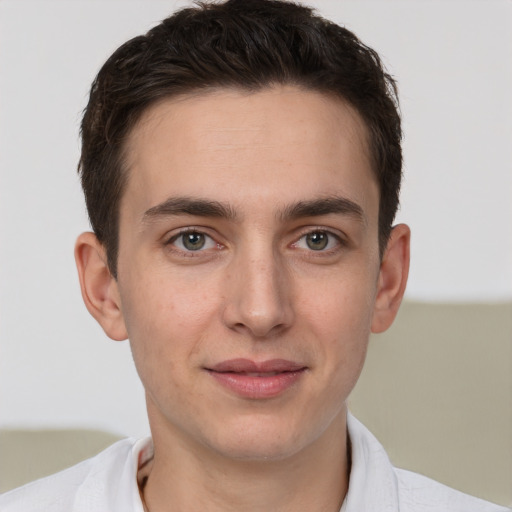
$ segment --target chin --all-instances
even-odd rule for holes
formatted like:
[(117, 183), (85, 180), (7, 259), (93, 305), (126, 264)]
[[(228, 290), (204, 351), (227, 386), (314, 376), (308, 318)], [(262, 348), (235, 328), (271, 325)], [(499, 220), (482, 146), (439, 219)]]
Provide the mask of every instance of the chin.
[(213, 440), (210, 436), (208, 444), (217, 453), (233, 460), (258, 462), (259, 461), (279, 461), (293, 456), (305, 449), (308, 445), (313, 443), (319, 435), (312, 432), (306, 432), (291, 425), (273, 421), (269, 418), (263, 419), (259, 418), (236, 423), (232, 428), (224, 429)]

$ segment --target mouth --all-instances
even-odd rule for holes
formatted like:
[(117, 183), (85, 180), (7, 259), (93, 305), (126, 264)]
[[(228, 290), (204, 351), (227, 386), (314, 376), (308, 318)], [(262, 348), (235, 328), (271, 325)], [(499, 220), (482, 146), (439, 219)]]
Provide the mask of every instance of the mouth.
[(295, 362), (282, 359), (274, 359), (261, 362), (257, 362), (246, 359), (232, 359), (217, 364), (209, 368), (205, 368), (217, 383), (229, 391), (243, 398), (258, 399), (272, 398), (282, 394), (295, 385), (302, 379), (307, 369), (304, 365)]

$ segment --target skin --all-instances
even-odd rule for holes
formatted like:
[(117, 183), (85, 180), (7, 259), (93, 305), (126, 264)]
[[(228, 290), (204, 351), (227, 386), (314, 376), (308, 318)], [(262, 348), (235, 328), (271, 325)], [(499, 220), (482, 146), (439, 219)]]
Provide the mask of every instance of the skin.
[[(224, 90), (164, 100), (148, 110), (133, 130), (126, 144), (129, 178), (120, 207), (120, 239), (117, 281), (109, 274), (104, 249), (90, 232), (78, 237), (76, 255), (85, 305), (110, 337), (116, 340), (130, 339), (135, 364), (145, 388), (155, 454), (144, 497), (150, 511), (205, 510), (339, 511), (348, 486), (346, 401), (362, 370), (370, 332), (382, 332), (393, 322), (406, 286), (409, 258), (409, 229), (404, 225), (395, 226), (382, 261), (378, 249), (378, 218), (379, 190), (369, 161), (366, 129), (359, 115), (341, 100), (289, 86), (270, 88), (254, 93)], [(304, 368), (293, 384), (269, 399), (241, 396), (217, 382), (209, 368), (235, 357), (259, 362), (278, 358), (296, 362)]]

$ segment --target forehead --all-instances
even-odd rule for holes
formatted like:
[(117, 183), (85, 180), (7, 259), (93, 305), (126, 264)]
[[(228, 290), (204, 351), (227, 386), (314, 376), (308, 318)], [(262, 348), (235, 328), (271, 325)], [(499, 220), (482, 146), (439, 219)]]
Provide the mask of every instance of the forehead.
[(318, 196), (340, 193), (357, 201), (370, 180), (375, 182), (371, 167), (367, 131), (363, 120), (352, 107), (338, 98), (289, 86), (282, 86), (254, 92), (224, 89), (162, 100), (147, 110), (129, 135), (125, 150), (128, 177), (127, 192), (133, 196), (129, 200), (140, 199), (141, 207), (148, 208), (164, 200), (170, 195), (196, 195), (231, 202), (257, 196), (262, 200), (287, 202), (287, 195), (293, 200), (294, 188)]

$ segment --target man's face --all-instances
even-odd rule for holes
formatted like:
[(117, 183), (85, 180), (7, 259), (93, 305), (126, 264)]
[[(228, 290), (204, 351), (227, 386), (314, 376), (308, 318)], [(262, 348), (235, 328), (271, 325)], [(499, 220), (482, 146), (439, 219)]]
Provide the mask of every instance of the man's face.
[(359, 375), (364, 360), (379, 283), (378, 222), (379, 191), (370, 166), (364, 125), (356, 112), (339, 100), (289, 86), (252, 93), (225, 90), (164, 101), (147, 111), (127, 141), (128, 182), (120, 206), (120, 239), (117, 284), (121, 309), (137, 369), (145, 387), (153, 435), (169, 432), (191, 446), (199, 446), (233, 458), (281, 458), (298, 452), (326, 436), (337, 435), (345, 420), (345, 402)]

